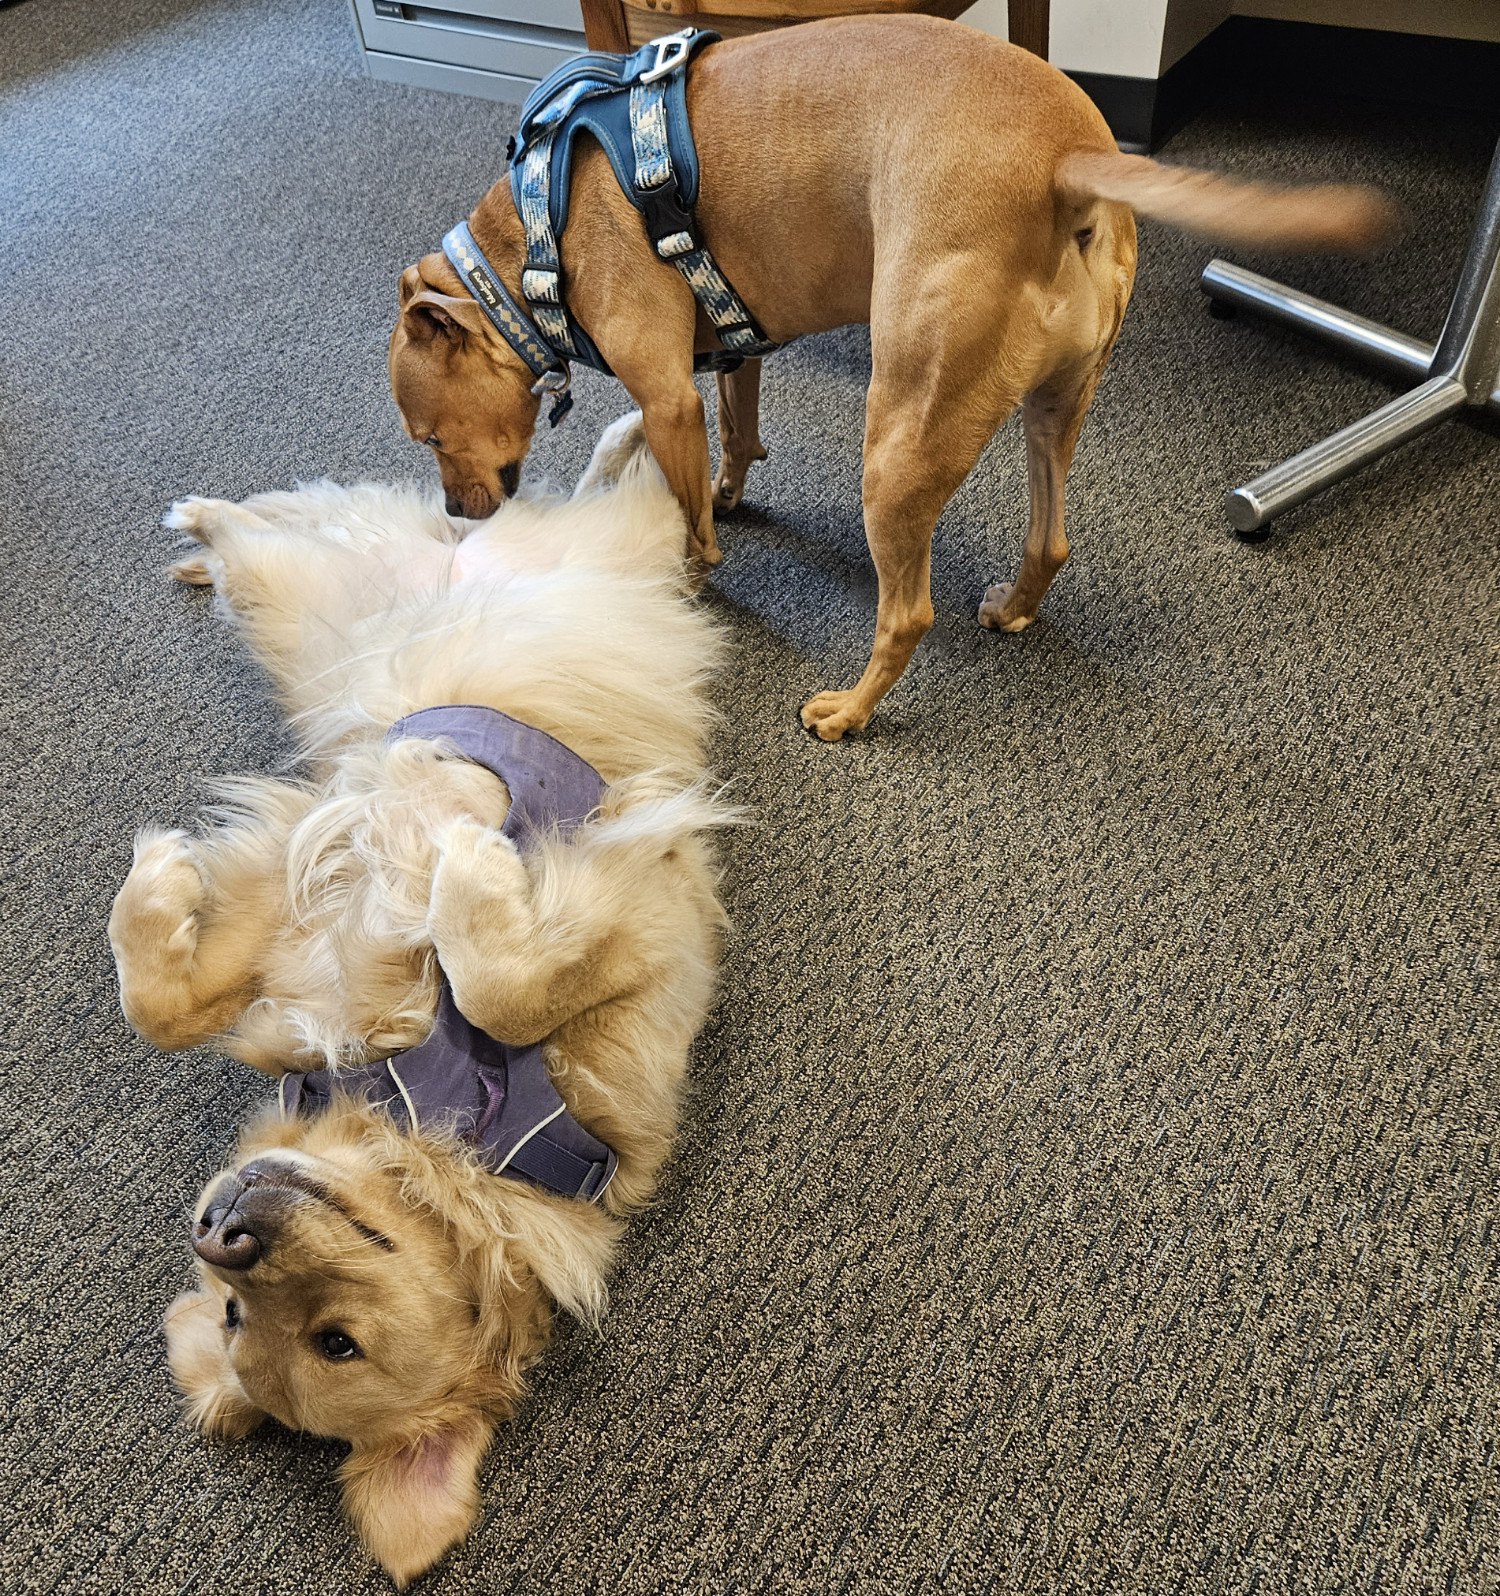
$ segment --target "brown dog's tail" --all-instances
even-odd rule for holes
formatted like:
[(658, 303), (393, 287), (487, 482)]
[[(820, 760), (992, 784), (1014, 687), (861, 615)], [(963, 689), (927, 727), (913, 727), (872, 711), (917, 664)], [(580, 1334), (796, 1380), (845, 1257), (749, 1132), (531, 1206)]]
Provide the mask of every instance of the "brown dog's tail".
[(1401, 227), (1402, 213), (1393, 201), (1373, 187), (1335, 184), (1293, 187), (1239, 179), (1192, 168), (1165, 166), (1143, 156), (1092, 150), (1070, 152), (1059, 164), (1057, 179), (1062, 192), (1080, 199), (1095, 198), (1124, 203), (1136, 211), (1216, 242), (1258, 246), (1278, 250), (1320, 250), (1355, 253), (1366, 252), (1393, 236)]

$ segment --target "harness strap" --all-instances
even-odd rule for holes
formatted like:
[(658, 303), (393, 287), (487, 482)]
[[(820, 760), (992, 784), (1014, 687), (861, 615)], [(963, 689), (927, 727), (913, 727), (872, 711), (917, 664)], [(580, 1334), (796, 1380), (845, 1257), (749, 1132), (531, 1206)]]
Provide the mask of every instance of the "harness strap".
[[(549, 132), (525, 149), (519, 164), (519, 179), (514, 195), (525, 232), (527, 250), (522, 273), (522, 290), (541, 333), (557, 351), (609, 374), (609, 366), (567, 310), (562, 295), (557, 241), (551, 223), (551, 179), (555, 132)], [(563, 98), (582, 97), (591, 85), (581, 82), (571, 88)]]
[(607, 372), (608, 366), (566, 307), (561, 287), (558, 239), (566, 224), (573, 143), (585, 129), (599, 141), (626, 195), (638, 209), (657, 255), (677, 268), (713, 326), (724, 349), (695, 358), (695, 369), (732, 369), (744, 358), (775, 350), (721, 270), (699, 234), (692, 212), (697, 190), (697, 164), (684, 96), (685, 71), (695, 51), (719, 35), (689, 28), (652, 42), (626, 57), (592, 52), (567, 63), (535, 90), (523, 109), (513, 158), (512, 189), (528, 242), (521, 289), (541, 332), (556, 349)]
[[(595, 1201), (610, 1183), (618, 1162), (615, 1152), (572, 1118), (548, 1073), (542, 1043), (515, 1046), (490, 1037), (462, 1014), (444, 977), (431, 1030), (421, 1042), (399, 1054), (359, 1066), (283, 1075), (278, 1096), (283, 1117), (320, 1112), (341, 1092), (381, 1108), (407, 1133), (442, 1129), (470, 1144), (480, 1162), (493, 1173), (522, 1177), (562, 1195)], [(501, 777), (511, 801), (501, 832), (520, 847), (533, 846), (554, 828), (565, 835), (585, 821), (601, 802), (606, 784), (592, 766), (548, 733), (486, 706), (444, 705), (417, 711), (397, 721), (387, 733), (387, 743), (406, 737), (447, 740), (464, 756)]]
[(678, 269), (714, 327), (724, 347), (739, 356), (760, 356), (779, 347), (767, 339), (698, 236), (691, 213), (682, 205), (669, 147), (665, 83), (658, 81), (632, 84), (629, 101), (637, 202), (658, 255)]
[(569, 369), (515, 301), (474, 240), (466, 221), (458, 223), (443, 237), (442, 250), (489, 321), (527, 365), (537, 380), (532, 386), (532, 394), (552, 393), (555, 397), (548, 421), (554, 428), (572, 406)]

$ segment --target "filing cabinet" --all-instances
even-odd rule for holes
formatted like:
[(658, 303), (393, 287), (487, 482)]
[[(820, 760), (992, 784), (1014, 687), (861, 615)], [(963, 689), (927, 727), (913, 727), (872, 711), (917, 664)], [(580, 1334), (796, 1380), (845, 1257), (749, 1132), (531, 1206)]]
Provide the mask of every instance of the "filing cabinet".
[(430, 88), (467, 93), (519, 104), (539, 81), (571, 56), (586, 48), (579, 0), (452, 0), (446, 5), (409, 4), (401, 0), (351, 0), (368, 70), (376, 78)]

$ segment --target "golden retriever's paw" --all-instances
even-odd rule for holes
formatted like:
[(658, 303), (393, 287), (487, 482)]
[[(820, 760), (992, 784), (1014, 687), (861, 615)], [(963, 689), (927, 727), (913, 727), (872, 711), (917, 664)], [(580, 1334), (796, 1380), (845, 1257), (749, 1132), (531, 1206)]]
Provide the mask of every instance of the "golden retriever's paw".
[(261, 1423), (266, 1415), (249, 1400), (228, 1359), (224, 1301), (215, 1291), (192, 1291), (179, 1296), (166, 1311), (164, 1326), (168, 1345), (168, 1362), (175, 1383), (184, 1398), (190, 1422), (204, 1434), (227, 1438), (241, 1438)]
[(832, 742), (840, 740), (846, 732), (861, 730), (868, 723), (868, 714), (859, 709), (857, 692), (851, 691), (825, 691), (816, 695), (803, 706), (800, 712), (801, 725), (823, 741)]
[(115, 902), (110, 921), (110, 936), (118, 957), (147, 955), (159, 963), (184, 967), (191, 962), (197, 946), (198, 916), (206, 897), (206, 888), (190, 839), (184, 831), (145, 832), (136, 838), (134, 865)]
[(435, 839), (441, 866), (445, 864), (462, 873), (468, 865), (475, 865), (475, 874), (499, 871), (524, 884), (525, 868), (516, 845), (500, 830), (471, 819), (461, 819), (452, 822), (438, 832)]
[(463, 945), (482, 935), (504, 934), (515, 909), (529, 898), (530, 882), (518, 849), (501, 831), (464, 819), (444, 828), (437, 836), (438, 860), (434, 873), (428, 917), (429, 933), (438, 947)]
[(212, 586), (214, 577), (204, 556), (188, 556), (167, 567), (168, 574), (178, 581), (189, 585), (202, 586)]
[(1017, 632), (1025, 629), (1035, 617), (1035, 612), (1022, 614), (1013, 603), (1014, 583), (1000, 583), (988, 587), (978, 612), (979, 625), (987, 629)]
[(204, 544), (210, 544), (224, 511), (233, 508), (223, 501), (192, 497), (174, 502), (163, 516), (162, 524), (166, 529), (183, 533)]

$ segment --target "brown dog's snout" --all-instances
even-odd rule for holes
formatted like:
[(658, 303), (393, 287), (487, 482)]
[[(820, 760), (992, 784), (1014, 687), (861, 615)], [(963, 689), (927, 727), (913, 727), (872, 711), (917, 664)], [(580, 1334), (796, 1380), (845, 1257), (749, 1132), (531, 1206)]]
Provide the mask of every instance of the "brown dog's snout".
[(481, 519), (493, 513), (500, 503), (515, 496), (519, 488), (521, 463), (518, 459), (500, 468), (498, 472), (499, 494), (493, 493), (480, 482), (471, 482), (457, 490), (445, 489), (445, 509), (450, 516), (474, 519)]

